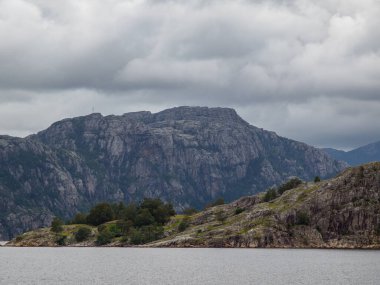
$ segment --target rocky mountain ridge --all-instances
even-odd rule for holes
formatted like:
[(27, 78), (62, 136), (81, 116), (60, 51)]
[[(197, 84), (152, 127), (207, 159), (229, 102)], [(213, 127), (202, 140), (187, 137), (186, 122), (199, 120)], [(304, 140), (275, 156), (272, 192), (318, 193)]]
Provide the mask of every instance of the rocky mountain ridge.
[(287, 139), (250, 125), (238, 116), (232, 108), (178, 107), (153, 114), (149, 112), (128, 113), (121, 116), (104, 116), (96, 114), (59, 121), (44, 131), (23, 139), (0, 135), (0, 239), (7, 239), (28, 230), (48, 225), (55, 215), (67, 220), (79, 211), (85, 211), (99, 201), (125, 201), (138, 200), (144, 197), (159, 197), (174, 204), (177, 210), (190, 206), (200, 208), (218, 197), (224, 197), (227, 201), (260, 192), (295, 175), (308, 181), (316, 176), (329, 177), (346, 167), (344, 163), (333, 160), (323, 152), (306, 144)]
[(328, 148), (322, 149), (327, 153), (334, 159), (344, 161), (353, 166), (356, 166), (362, 164), (376, 161), (380, 161), (380, 141), (373, 143), (354, 149), (350, 151), (345, 151)]

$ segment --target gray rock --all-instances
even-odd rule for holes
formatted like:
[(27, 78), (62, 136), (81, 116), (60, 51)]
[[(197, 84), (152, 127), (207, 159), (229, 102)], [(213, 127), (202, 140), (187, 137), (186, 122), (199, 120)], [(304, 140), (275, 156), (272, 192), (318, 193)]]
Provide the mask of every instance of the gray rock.
[(174, 204), (177, 210), (190, 206), (199, 208), (219, 197), (224, 197), (227, 201), (262, 191), (269, 187), (280, 183), (293, 175), (308, 181), (316, 176), (329, 177), (346, 167), (344, 163), (331, 159), (323, 152), (308, 145), (278, 136), (274, 133), (251, 126), (237, 115), (232, 108), (178, 107), (153, 114), (149, 112), (130, 113), (120, 116), (105, 116), (96, 114), (59, 121), (40, 133), (24, 139), (0, 136), (0, 239), (8, 239), (26, 230), (48, 225), (55, 214), (67, 220), (79, 211), (85, 211), (92, 205), (100, 201), (130, 201), (148, 197), (159, 197)]

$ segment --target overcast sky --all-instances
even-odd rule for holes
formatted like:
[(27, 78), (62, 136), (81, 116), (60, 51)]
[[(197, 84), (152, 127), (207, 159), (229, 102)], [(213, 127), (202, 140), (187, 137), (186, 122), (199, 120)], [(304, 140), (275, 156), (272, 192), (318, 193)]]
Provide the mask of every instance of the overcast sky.
[(24, 136), (45, 128), (55, 121), (63, 118), (88, 114), (94, 110), (103, 114), (120, 114), (131, 111), (148, 110), (155, 112), (170, 107), (182, 105), (222, 106), (235, 108), (242, 117), (253, 125), (275, 131), (280, 135), (306, 142), (312, 145), (348, 149), (375, 141), (380, 139), (380, 0), (247, 0), (243, 1), (205, 0), (68, 0), (62, 1), (40, 0), (0, 0), (0, 134)]

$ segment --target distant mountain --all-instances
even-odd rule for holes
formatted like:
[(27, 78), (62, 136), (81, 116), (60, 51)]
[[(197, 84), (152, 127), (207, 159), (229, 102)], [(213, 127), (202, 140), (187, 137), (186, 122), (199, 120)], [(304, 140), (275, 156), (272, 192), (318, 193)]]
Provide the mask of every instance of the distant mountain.
[(166, 201), (171, 201), (178, 210), (187, 207), (201, 207), (219, 197), (224, 197), (227, 201), (260, 192), (293, 176), (308, 180), (316, 176), (329, 177), (344, 169), (347, 164), (331, 159), (325, 152), (302, 143), (281, 137), (273, 133), (250, 125), (237, 115), (231, 108), (177, 107), (154, 114), (147, 112), (128, 113), (121, 116), (104, 116), (97, 114), (59, 121), (44, 131), (23, 139), (0, 135), (0, 239), (7, 239), (24, 231), (48, 225), (55, 215), (67, 220), (79, 211), (86, 211), (97, 202), (104, 201), (112, 202), (138, 200), (144, 197), (158, 197)]
[(355, 149), (350, 151), (346, 151), (338, 150), (332, 148), (328, 148), (322, 149), (327, 153), (333, 158), (339, 160), (344, 161), (353, 166), (355, 166), (369, 162), (380, 161), (380, 141), (378, 142), (372, 143)]

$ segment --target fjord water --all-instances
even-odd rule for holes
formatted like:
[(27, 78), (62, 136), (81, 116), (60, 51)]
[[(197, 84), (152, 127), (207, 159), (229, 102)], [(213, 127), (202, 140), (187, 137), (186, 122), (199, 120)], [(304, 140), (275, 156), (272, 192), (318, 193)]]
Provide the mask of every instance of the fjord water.
[(1, 247), (0, 252), (0, 284), (153, 284), (157, 285), (166, 284), (340, 284), (380, 284), (380, 251), (349, 250), (253, 249), (155, 249), (133, 248), (11, 248)]

